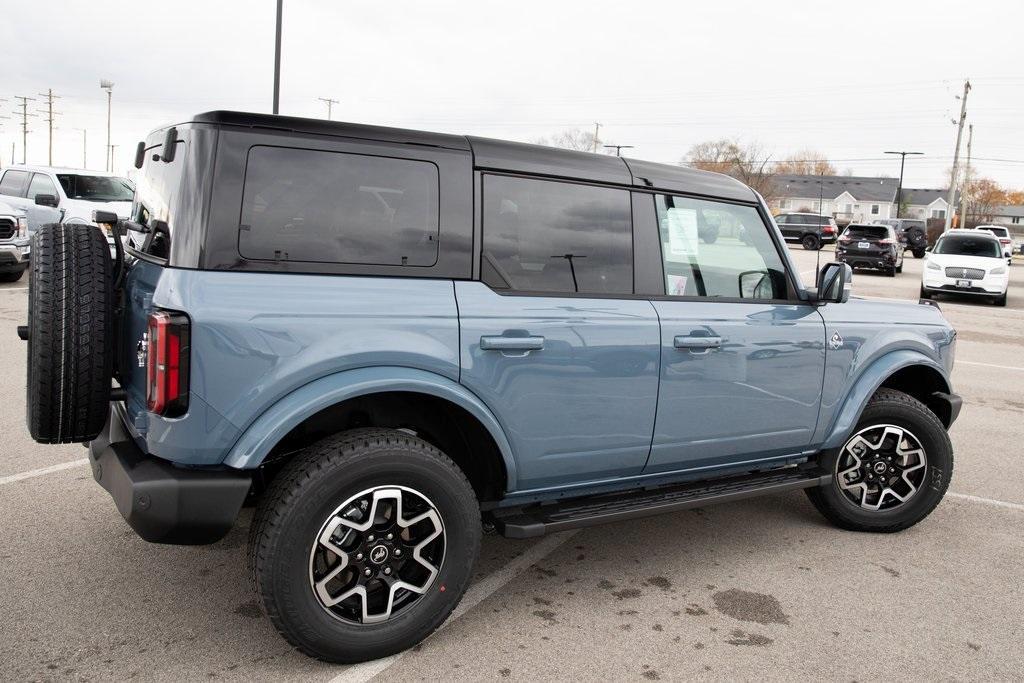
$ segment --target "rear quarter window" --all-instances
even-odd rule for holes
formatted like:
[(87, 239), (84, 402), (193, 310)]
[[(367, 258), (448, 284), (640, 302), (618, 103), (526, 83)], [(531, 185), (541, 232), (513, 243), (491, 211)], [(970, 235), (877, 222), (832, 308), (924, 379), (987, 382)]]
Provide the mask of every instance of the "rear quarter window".
[(325, 151), (254, 145), (249, 151), (245, 175), (238, 244), (239, 252), (245, 259), (260, 260), (430, 267), (437, 263), (439, 223), (439, 179), (437, 167), (432, 162)]

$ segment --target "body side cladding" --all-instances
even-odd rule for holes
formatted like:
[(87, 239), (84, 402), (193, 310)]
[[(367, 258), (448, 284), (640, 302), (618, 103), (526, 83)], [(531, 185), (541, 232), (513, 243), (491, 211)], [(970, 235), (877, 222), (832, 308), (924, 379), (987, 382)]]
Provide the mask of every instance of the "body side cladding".
[(261, 414), (244, 432), (229, 452), (223, 464), (238, 469), (253, 469), (259, 467), (275, 445), (295, 427), (311, 416), (324, 409), (349, 399), (384, 392), (402, 392), (419, 393), (444, 399), (467, 411), (479, 421), (493, 438), (500, 452), (507, 474), (506, 491), (514, 491), (518, 475), (511, 447), (502, 427), (492, 412), (477, 396), (461, 385), (438, 374), (405, 367), (381, 366), (343, 371), (323, 377), (303, 386), (282, 398)]
[(859, 376), (849, 391), (821, 446), (823, 450), (840, 447), (856, 424), (872, 396), (894, 373), (911, 366), (924, 366), (934, 371), (942, 378), (945, 385), (945, 395), (956, 399), (957, 406), (951, 405), (951, 414), (950, 425), (959, 411), (959, 397), (949, 394), (950, 384), (941, 365), (920, 351), (901, 349), (886, 353), (873, 361)]

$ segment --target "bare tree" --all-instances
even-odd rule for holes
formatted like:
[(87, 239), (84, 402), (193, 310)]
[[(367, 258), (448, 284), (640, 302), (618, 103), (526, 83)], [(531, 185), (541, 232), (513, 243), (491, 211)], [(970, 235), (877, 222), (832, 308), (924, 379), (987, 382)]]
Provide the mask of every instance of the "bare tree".
[(837, 175), (837, 168), (826, 159), (825, 155), (815, 150), (805, 148), (800, 150), (777, 163), (774, 171), (779, 174), (816, 175)]
[(585, 131), (577, 128), (575, 129), (569, 129), (555, 134), (549, 138), (545, 137), (536, 139), (534, 143), (544, 145), (579, 151), (593, 151), (601, 146), (601, 139), (595, 139), (595, 135), (589, 131)]
[(704, 170), (719, 172), (736, 178), (762, 195), (767, 203), (776, 198), (777, 192), (771, 169), (770, 155), (757, 143), (742, 144), (737, 140), (721, 139), (698, 143), (691, 148), (680, 164)]

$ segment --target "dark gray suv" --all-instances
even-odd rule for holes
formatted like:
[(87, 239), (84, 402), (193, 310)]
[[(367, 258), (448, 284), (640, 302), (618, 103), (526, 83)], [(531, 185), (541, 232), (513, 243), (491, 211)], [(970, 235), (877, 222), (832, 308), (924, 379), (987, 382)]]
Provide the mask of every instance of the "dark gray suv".
[(806, 250), (819, 250), (823, 244), (835, 243), (839, 230), (834, 218), (813, 213), (788, 213), (775, 216), (775, 220), (786, 242), (799, 242)]

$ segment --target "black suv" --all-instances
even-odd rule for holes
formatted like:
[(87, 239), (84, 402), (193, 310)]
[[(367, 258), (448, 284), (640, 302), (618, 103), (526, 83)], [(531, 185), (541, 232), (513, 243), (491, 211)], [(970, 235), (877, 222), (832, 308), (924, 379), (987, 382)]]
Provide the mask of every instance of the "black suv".
[(922, 219), (911, 219), (897, 218), (895, 219), (880, 219), (873, 221), (874, 224), (887, 225), (894, 228), (898, 239), (905, 245), (906, 250), (910, 250), (915, 258), (924, 258), (928, 244), (927, 235), (926, 221)]
[(902, 272), (905, 246), (896, 234), (896, 229), (891, 226), (876, 224), (850, 224), (839, 237), (836, 249), (836, 260), (847, 263), (853, 268), (864, 268), (882, 270), (892, 278), (897, 272)]
[(834, 243), (839, 232), (838, 227), (833, 217), (809, 213), (788, 213), (775, 216), (775, 220), (787, 242), (800, 242), (805, 249), (812, 250), (819, 250), (823, 244)]

